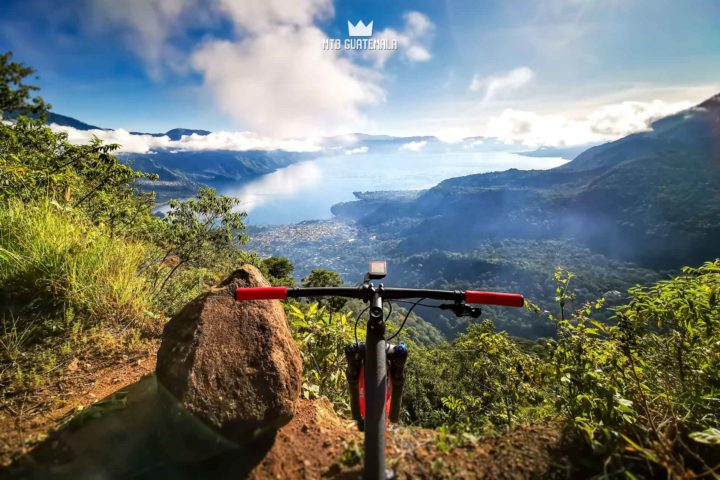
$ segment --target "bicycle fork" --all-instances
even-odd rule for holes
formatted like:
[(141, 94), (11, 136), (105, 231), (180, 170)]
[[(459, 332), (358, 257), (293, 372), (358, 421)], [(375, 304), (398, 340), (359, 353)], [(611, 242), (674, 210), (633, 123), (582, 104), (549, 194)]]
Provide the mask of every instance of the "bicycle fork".
[[(405, 344), (385, 344), (385, 365), (383, 378), (379, 380), (385, 383), (386, 388), (374, 398), (369, 395), (367, 378), (373, 376), (371, 371), (366, 371), (367, 358), (369, 353), (365, 342), (357, 342), (344, 347), (347, 363), (346, 373), (352, 418), (356, 421), (360, 431), (365, 431), (366, 452), (368, 453), (365, 469), (365, 478), (385, 478), (384, 463), (385, 430), (386, 414), (390, 422), (398, 423), (405, 378), (404, 369), (408, 354), (408, 350)], [(371, 420), (378, 431), (368, 427)], [(374, 410), (375, 417), (371, 416)]]

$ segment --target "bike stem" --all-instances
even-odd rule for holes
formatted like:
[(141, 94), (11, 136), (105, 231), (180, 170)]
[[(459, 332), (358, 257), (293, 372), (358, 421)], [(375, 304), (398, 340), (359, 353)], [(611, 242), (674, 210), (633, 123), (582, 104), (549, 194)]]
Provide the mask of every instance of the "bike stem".
[(382, 285), (373, 293), (370, 301), (369, 318), (367, 326), (365, 367), (364, 371), (365, 379), (365, 394), (366, 402), (364, 443), (365, 453), (364, 478), (368, 480), (386, 480), (385, 459), (385, 412), (387, 377), (387, 369), (385, 331), (385, 322), (383, 310)]

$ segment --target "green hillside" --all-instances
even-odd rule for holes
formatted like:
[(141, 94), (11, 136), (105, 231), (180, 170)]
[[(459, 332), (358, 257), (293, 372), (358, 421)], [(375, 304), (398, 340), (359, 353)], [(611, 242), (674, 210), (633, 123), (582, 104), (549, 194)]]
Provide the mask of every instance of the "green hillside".
[(614, 142), (591, 148), (567, 164), (547, 171), (508, 171), (466, 176), (447, 180), (413, 198), (402, 201), (373, 199), (338, 205), (333, 210), (335, 214), (402, 239), (395, 253), (406, 255), (436, 250), (470, 251), (479, 247), (484, 240), (508, 238), (540, 240), (551, 239), (570, 239), (596, 252), (651, 268), (674, 268), (687, 264), (697, 264), (720, 253), (720, 123), (720, 96), (715, 96), (694, 108), (657, 121), (651, 131), (634, 134)]

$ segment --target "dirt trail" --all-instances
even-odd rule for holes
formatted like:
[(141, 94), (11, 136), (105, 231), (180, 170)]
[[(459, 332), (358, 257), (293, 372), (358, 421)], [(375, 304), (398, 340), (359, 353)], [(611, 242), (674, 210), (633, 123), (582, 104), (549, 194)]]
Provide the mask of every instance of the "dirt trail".
[[(106, 478), (157, 478), (171, 476), (175, 478), (228, 478), (277, 479), (360, 478), (362, 437), (352, 421), (337, 416), (327, 399), (298, 400), (293, 420), (278, 431), (274, 441), (261, 445), (228, 448), (192, 420), (167, 424), (166, 406), (158, 407), (148, 395), (156, 395), (155, 378), (147, 375), (154, 370), (155, 360), (152, 353), (117, 364), (95, 368), (80, 365), (76, 376), (57, 385), (56, 394), (64, 405), (33, 414), (18, 415), (4, 411), (1, 420), (4, 463), (14, 463), (8, 471), (24, 478), (78, 478), (89, 473)], [(500, 437), (486, 439), (458, 438), (428, 429), (392, 426), (388, 434), (387, 461), (399, 479), (422, 478), (485, 478), (489, 479), (566, 478), (570, 476), (567, 446), (559, 428), (553, 425), (524, 425)], [(100, 415), (89, 415), (76, 427), (65, 427), (46, 437), (76, 405), (86, 406), (128, 385), (129, 387), (92, 407), (105, 406)]]
[(31, 397), (26, 397), (12, 406), (6, 404), (0, 407), (0, 466), (6, 466), (19, 456), (26, 453), (33, 447), (47, 438), (48, 434), (57, 428), (65, 419), (95, 402), (108, 396), (118, 390), (135, 383), (144, 376), (154, 372), (156, 360), (155, 355), (158, 344), (154, 342), (132, 355), (108, 359), (77, 359), (72, 361), (59, 378), (50, 378), (48, 383)]
[[(399, 479), (425, 478), (501, 479), (564, 478), (569, 476), (567, 452), (560, 429), (554, 425), (523, 425), (503, 436), (481, 440), (456, 438), (430, 429), (393, 426), (388, 433), (387, 460)], [(299, 400), (294, 420), (279, 431), (275, 444), (250, 476), (254, 479), (279, 478), (361, 478), (360, 457), (362, 439), (352, 421), (338, 418), (327, 400), (322, 398), (315, 400)]]

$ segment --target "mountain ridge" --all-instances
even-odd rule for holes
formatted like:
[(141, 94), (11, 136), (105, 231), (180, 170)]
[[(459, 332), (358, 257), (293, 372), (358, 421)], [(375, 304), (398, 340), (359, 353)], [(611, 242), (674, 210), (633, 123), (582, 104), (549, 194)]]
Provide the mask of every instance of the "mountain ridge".
[[(92, 125), (72, 117), (53, 112), (48, 112), (47, 124), (54, 124), (60, 126), (71, 127), (76, 129), (85, 131), (94, 130), (113, 130), (111, 129)], [(205, 136), (213, 133), (207, 130), (176, 127), (162, 133), (153, 133), (134, 131), (128, 132), (132, 135), (148, 135), (154, 137), (159, 137), (168, 136), (171, 140), (176, 141), (180, 140), (183, 136), (196, 135)]]
[[(389, 229), (400, 241), (395, 253), (412, 254), (435, 249), (471, 250), (479, 239), (510, 237), (532, 239), (572, 238), (595, 251), (648, 266), (667, 268), (698, 263), (719, 252), (720, 238), (720, 120), (720, 95), (715, 95), (697, 106), (655, 121), (651, 131), (637, 133), (588, 149), (566, 164), (549, 170), (511, 170), (470, 175), (445, 180), (408, 201), (382, 201), (375, 196), (370, 206), (361, 199), (333, 206), (333, 214), (373, 228), (395, 224), (411, 225), (403, 230)], [(449, 239), (446, 231), (459, 232)]]

